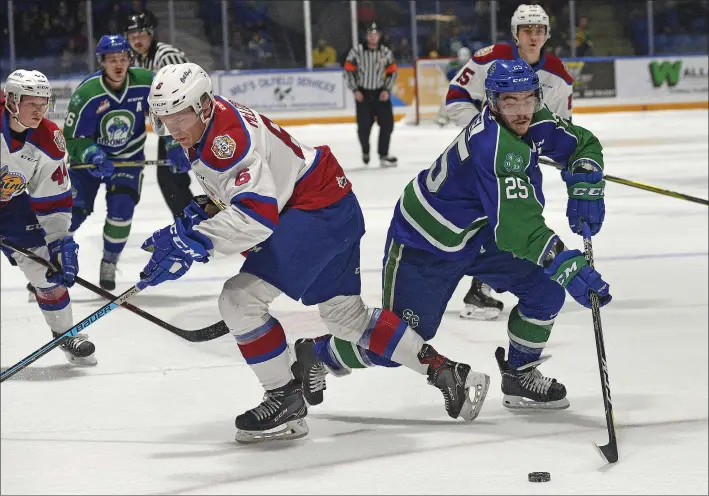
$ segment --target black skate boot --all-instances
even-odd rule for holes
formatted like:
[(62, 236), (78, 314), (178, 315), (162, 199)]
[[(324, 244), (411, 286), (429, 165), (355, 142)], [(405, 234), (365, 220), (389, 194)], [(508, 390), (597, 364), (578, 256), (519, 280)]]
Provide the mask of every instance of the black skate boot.
[(384, 168), (389, 167), (396, 167), (398, 164), (398, 160), (396, 157), (388, 155), (381, 155), (380, 158), (380, 166)]
[(36, 296), (36, 292), (34, 287), (32, 283), (28, 282), (26, 288), (28, 291), (28, 302), (35, 302), (37, 301)]
[(314, 348), (315, 342), (311, 339), (297, 339), (294, 346), (296, 361), (292, 367), (292, 371), (296, 380), (302, 382), (303, 394), (306, 401), (311, 406), (320, 404), (323, 400), (323, 393), (326, 388), (326, 377), (328, 370), (322, 362), (316, 357)]
[[(452, 361), (436, 352), (434, 348), (425, 343), (418, 355), (419, 361), (423, 364), (428, 364), (428, 382), (439, 389), (443, 394), (445, 402), (445, 407), (450, 417), (455, 418), (460, 417), (467, 421), (473, 421), (478, 415), (484, 402), (491, 379), (485, 374), (472, 371), (469, 365)], [(470, 397), (471, 388), (473, 395)]]
[(369, 164), (370, 160), (370, 154), (368, 153), (363, 153), (362, 156), (362, 160), (365, 166), (366, 166)]
[(236, 417), (235, 423), (237, 430), (235, 441), (244, 444), (251, 444), (271, 440), (289, 440), (302, 438), (308, 434), (309, 430), (304, 418), (307, 414), (307, 406), (303, 397), (302, 388), (299, 382), (294, 380), (280, 388), (266, 391), (262, 404)]
[(502, 377), (501, 389), (504, 395), (503, 400), (503, 406), (512, 409), (563, 409), (568, 408), (570, 404), (566, 396), (565, 386), (554, 379), (543, 376), (537, 367), (552, 356), (543, 356), (538, 360), (522, 366), (516, 369), (510, 367), (505, 360), (505, 349), (498, 346), (495, 355)]
[[(95, 349), (95, 345), (88, 340), (88, 336), (84, 334), (77, 334), (76, 336), (65, 338), (59, 346), (64, 353), (68, 361), (72, 364), (82, 366), (95, 366), (97, 361), (94, 355)], [(52, 331), (55, 338), (63, 334)]]
[(102, 259), (100, 267), (100, 288), (110, 291), (115, 290), (116, 285), (115, 282), (116, 266), (118, 265), (114, 262), (109, 262)]
[(473, 277), (470, 289), (464, 298), (465, 308), (461, 310), (460, 317), (473, 320), (493, 320), (498, 317), (504, 306), (503, 302), (496, 299), (490, 296), (491, 287), (474, 277)]

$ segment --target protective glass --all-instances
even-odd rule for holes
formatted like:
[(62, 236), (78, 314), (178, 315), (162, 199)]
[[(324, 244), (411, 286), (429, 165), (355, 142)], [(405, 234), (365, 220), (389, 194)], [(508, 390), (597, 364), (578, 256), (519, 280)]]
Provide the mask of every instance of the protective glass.
[[(15, 98), (13, 94), (13, 101), (18, 102), (16, 103), (22, 102), (22, 105), (30, 107), (40, 112), (44, 117), (48, 112), (52, 112), (55, 107), (56, 97), (53, 92), (52, 94), (45, 103), (43, 103), (36, 101), (29, 102), (27, 101), (22, 101), (26, 98), (34, 98), (34, 95), (21, 95), (20, 98)], [(10, 100), (8, 97), (8, 101)]]

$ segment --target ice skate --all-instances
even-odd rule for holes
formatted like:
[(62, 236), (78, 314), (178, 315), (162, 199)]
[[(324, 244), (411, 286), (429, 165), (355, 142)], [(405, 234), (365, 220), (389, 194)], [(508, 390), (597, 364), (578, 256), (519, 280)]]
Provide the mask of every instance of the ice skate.
[(370, 161), (370, 157), (369, 153), (363, 153), (362, 156), (362, 160), (365, 166), (368, 166)]
[(317, 405), (323, 402), (323, 393), (326, 388), (326, 377), (328, 370), (324, 364), (316, 357), (314, 346), (315, 342), (311, 339), (298, 339), (295, 343), (294, 348), (296, 361), (293, 365), (292, 369), (295, 379), (302, 382), (303, 394), (305, 399), (309, 405)]
[(396, 167), (398, 164), (398, 160), (396, 157), (387, 155), (384, 155), (380, 156), (380, 166), (384, 168), (391, 167)]
[[(97, 361), (94, 355), (95, 349), (95, 345), (88, 340), (88, 336), (84, 334), (77, 334), (76, 336), (65, 338), (59, 346), (64, 353), (69, 363), (79, 366), (95, 366)], [(55, 338), (63, 334), (52, 331)]]
[(491, 287), (474, 277), (470, 289), (464, 298), (465, 307), (460, 311), (460, 318), (475, 320), (496, 320), (504, 306), (503, 302), (490, 296)]
[(32, 283), (28, 282), (26, 288), (28, 291), (28, 302), (37, 302), (35, 289)]
[(474, 420), (479, 414), (484, 402), (489, 386), (490, 378), (485, 374), (472, 371), (469, 365), (452, 361), (436, 352), (434, 348), (425, 343), (418, 356), (420, 362), (428, 365), (428, 383), (440, 389), (445, 399), (445, 407), (450, 417), (455, 418), (460, 417), (469, 422)]
[(303, 397), (302, 386), (298, 381), (293, 380), (281, 388), (266, 391), (262, 404), (236, 417), (235, 423), (237, 430), (235, 441), (244, 444), (251, 444), (274, 440), (292, 440), (301, 438), (307, 435), (309, 431), (305, 418), (307, 414), (307, 406)]
[(543, 376), (537, 367), (552, 356), (543, 356), (538, 360), (522, 366), (516, 369), (510, 367), (505, 360), (505, 349), (498, 346), (495, 355), (502, 377), (503, 406), (512, 409), (563, 409), (568, 408), (570, 404), (566, 396), (566, 390), (564, 385), (551, 378)]
[(100, 288), (110, 291), (115, 290), (116, 285), (115, 282), (116, 266), (118, 265), (114, 262), (109, 262), (102, 259), (100, 267)]

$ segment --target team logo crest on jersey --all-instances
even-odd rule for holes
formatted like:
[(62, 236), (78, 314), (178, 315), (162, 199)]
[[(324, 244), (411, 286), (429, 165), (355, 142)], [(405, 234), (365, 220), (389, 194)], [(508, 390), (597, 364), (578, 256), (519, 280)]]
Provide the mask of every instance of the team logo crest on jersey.
[(233, 138), (232, 138), (227, 134), (223, 135), (220, 135), (214, 138), (211, 148), (212, 152), (217, 158), (224, 159), (232, 158), (236, 149), (236, 144)]
[(61, 131), (57, 129), (57, 130), (54, 131), (54, 142), (57, 147), (61, 152), (65, 152), (66, 150), (66, 142), (64, 137)]
[(519, 155), (511, 152), (506, 154), (505, 159), (503, 165), (504, 169), (509, 172), (520, 172), (524, 167), (524, 159)]
[(13, 197), (17, 196), (23, 192), (27, 185), (26, 178), (21, 173), (9, 171), (9, 167), (3, 164), (0, 168), (0, 201), (5, 202), (10, 201)]
[(480, 49), (478, 50), (474, 53), (474, 57), (481, 57), (486, 55), (492, 52), (494, 48), (494, 44)]
[(104, 112), (110, 108), (110, 103), (108, 99), (103, 99), (105, 100), (101, 101), (96, 111), (96, 115)]
[(113, 110), (104, 115), (100, 123), (100, 135), (96, 142), (100, 145), (116, 148), (125, 146), (131, 138), (133, 134), (135, 122), (135, 116), (132, 112), (125, 110)]

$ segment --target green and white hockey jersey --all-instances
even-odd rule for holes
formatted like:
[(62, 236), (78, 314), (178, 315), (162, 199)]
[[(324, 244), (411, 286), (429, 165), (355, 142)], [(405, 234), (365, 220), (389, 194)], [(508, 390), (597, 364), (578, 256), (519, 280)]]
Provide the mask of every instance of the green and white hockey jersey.
[(147, 99), (154, 74), (146, 69), (130, 67), (124, 86), (115, 92), (104, 83), (101, 70), (94, 73), (82, 82), (72, 94), (64, 126), (64, 132), (71, 164), (86, 163), (85, 153), (88, 147), (96, 143), (110, 160), (124, 161), (143, 160), (146, 137), (146, 113), (148, 109)]

